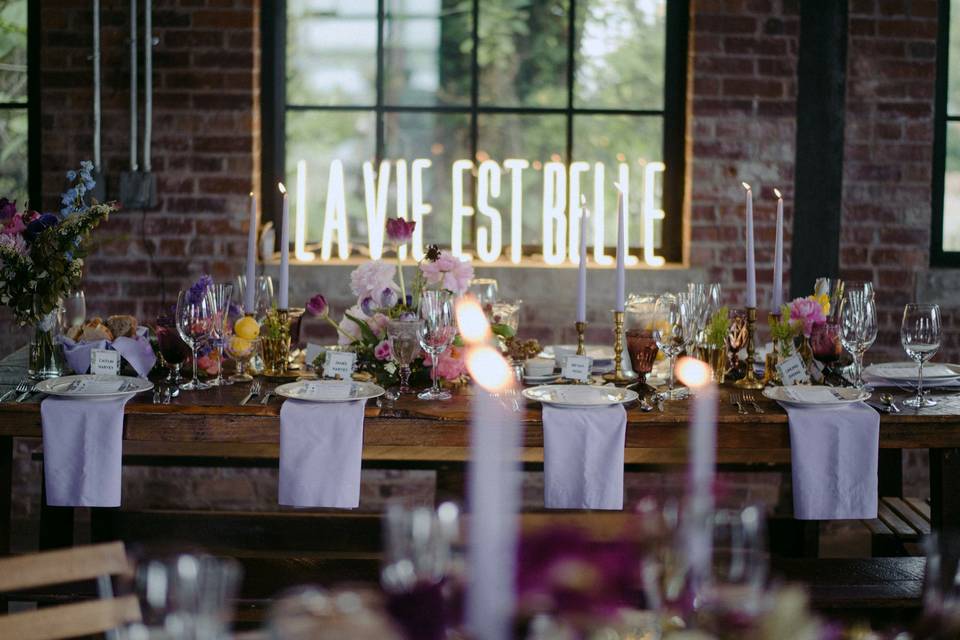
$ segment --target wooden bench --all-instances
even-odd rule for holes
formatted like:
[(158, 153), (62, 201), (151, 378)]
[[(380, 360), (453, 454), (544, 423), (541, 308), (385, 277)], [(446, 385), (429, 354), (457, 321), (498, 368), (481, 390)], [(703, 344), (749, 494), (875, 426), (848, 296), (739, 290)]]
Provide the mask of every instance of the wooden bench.
[(871, 533), (872, 556), (877, 557), (904, 556), (923, 556), (922, 539), (931, 533), (931, 512), (929, 502), (918, 498), (883, 497), (878, 504), (878, 515), (876, 519), (862, 521)]

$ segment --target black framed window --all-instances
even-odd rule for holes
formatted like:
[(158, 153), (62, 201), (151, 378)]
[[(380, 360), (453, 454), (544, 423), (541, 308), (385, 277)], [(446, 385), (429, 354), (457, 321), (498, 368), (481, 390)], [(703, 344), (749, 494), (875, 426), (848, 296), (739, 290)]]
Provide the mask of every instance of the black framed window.
[(38, 65), (36, 51), (38, 44), (29, 34), (36, 32), (38, 3), (25, 0), (0, 0), (0, 197), (16, 199), (21, 207), (28, 201), (33, 203), (30, 207), (39, 209), (39, 143), (30, 135), (38, 129), (34, 124), (38, 107), (36, 78)]
[[(339, 160), (343, 171), (343, 196), (355, 255), (365, 253), (370, 192), (383, 159), (392, 163), (385, 215), (392, 217), (404, 210), (412, 217), (415, 170), (422, 178), (418, 183), (432, 211), (424, 218), (423, 243), (450, 247), (455, 204), (470, 206), (475, 214), (462, 218), (464, 251), (474, 248), (478, 230), (491, 224), (478, 210), (484, 198), (502, 214), (503, 255), (509, 258), (515, 197), (520, 197), (524, 254), (541, 253), (543, 199), (570, 198), (574, 172), (591, 211), (596, 209), (598, 193), (603, 193), (605, 243), (610, 254), (615, 243), (616, 183), (624, 166), (629, 171), (631, 247), (641, 255), (643, 207), (664, 209), (666, 217), (653, 223), (656, 253), (671, 262), (681, 262), (685, 77), (688, 0), (288, 0), (264, 5), (263, 80), (264, 186), (265, 215), (275, 217), (280, 210), (275, 181), (284, 180), (296, 200), (296, 184), (303, 175), (307, 245), (320, 242), (328, 203), (331, 166)], [(483, 161), (496, 162), (484, 178), (500, 171), (499, 195), (478, 175)], [(569, 167), (582, 162), (563, 174), (563, 190), (556, 182), (559, 164)], [(647, 169), (650, 163), (665, 163), (663, 173)], [(547, 194), (545, 181), (559, 186)]]

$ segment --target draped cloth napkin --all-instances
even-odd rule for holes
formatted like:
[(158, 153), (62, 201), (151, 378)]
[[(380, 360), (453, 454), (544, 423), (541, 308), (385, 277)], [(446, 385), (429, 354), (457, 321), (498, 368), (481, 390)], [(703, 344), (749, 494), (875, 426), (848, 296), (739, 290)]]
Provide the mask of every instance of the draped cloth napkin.
[(862, 402), (844, 406), (816, 407), (800, 407), (784, 404), (789, 421), (793, 486), (794, 516), (800, 520), (873, 519), (877, 517), (878, 489), (879, 413)]
[(543, 405), (544, 457), (545, 483), (545, 506), (549, 508), (570, 509), (604, 509), (619, 510), (623, 508), (624, 454), (626, 427), (626, 412), (621, 404), (590, 409), (561, 408)]
[(62, 344), (65, 359), (70, 368), (77, 374), (84, 374), (90, 369), (91, 350), (96, 349), (112, 349), (117, 351), (123, 359), (129, 363), (140, 377), (146, 377), (156, 362), (156, 357), (148, 339), (146, 327), (137, 327), (137, 338), (119, 337), (112, 341), (102, 340), (83, 342), (77, 342), (65, 336), (59, 336), (58, 340)]
[(122, 437), (124, 406), (133, 394), (119, 398), (88, 400), (48, 397), (41, 402), (45, 485), (47, 504), (52, 506), (119, 507), (121, 503)]
[(280, 451), (279, 504), (298, 507), (354, 508), (359, 506), (363, 427), (365, 400), (328, 403), (319, 403), (288, 399), (282, 405), (280, 415), (281, 430)]

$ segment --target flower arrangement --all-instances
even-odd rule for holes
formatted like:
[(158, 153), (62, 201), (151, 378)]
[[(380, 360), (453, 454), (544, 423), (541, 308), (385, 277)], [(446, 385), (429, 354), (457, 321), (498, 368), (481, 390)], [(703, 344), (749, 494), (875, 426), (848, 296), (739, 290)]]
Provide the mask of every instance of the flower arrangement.
[[(473, 277), (472, 265), (443, 252), (435, 245), (429, 247), (423, 260), (419, 262), (408, 294), (405, 283), (402, 263), (399, 258), (399, 247), (411, 239), (416, 223), (396, 218), (386, 221), (387, 238), (397, 251), (397, 264), (375, 259), (361, 265), (350, 274), (350, 289), (358, 301), (344, 312), (339, 322), (333, 319), (326, 297), (321, 294), (314, 295), (306, 304), (307, 314), (326, 320), (337, 331), (339, 344), (353, 349), (357, 354), (358, 370), (369, 374), (382, 384), (390, 384), (396, 379), (397, 368), (393, 360), (386, 331), (391, 320), (415, 319), (421, 293), (426, 290), (447, 290), (456, 295), (465, 293)], [(463, 346), (455, 342), (434, 364), (428, 355), (422, 354), (415, 359), (411, 367), (411, 382), (417, 386), (428, 382), (428, 368), (436, 365), (438, 377), (449, 382), (459, 381), (465, 373)], [(319, 367), (322, 363), (322, 354), (313, 364)]]
[(814, 326), (825, 322), (830, 310), (829, 298), (825, 295), (816, 296), (812, 295), (804, 298), (797, 298), (788, 305), (789, 313), (784, 313), (784, 316), (797, 323), (798, 329), (806, 339), (811, 336)]
[(92, 163), (84, 160), (78, 173), (73, 170), (66, 175), (73, 185), (62, 195), (61, 202), (64, 206), (59, 214), (48, 213), (44, 214), (28, 209), (18, 210), (15, 202), (0, 197), (0, 303), (10, 308), (19, 325), (35, 324), (57, 308), (62, 295), (78, 286), (81, 280), (86, 244), (90, 233), (117, 208), (114, 204), (87, 203), (84, 198), (94, 184), (91, 177)]

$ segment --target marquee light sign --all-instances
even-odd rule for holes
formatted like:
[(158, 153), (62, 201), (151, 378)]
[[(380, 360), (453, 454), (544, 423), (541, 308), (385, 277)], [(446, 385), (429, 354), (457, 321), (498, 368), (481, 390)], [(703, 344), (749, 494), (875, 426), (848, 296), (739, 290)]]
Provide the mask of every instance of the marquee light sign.
[[(523, 240), (523, 172), (532, 166), (527, 159), (510, 158), (503, 161), (485, 160), (476, 165), (470, 159), (455, 160), (451, 167), (451, 229), (449, 246), (452, 254), (470, 261), (475, 257), (464, 249), (463, 235), (471, 217), (476, 217), (476, 257), (483, 263), (497, 262), (506, 254), (514, 265), (521, 263)], [(582, 193), (584, 184), (589, 183), (592, 169), (593, 202), (587, 213), (592, 231), (593, 263), (608, 266), (614, 262), (604, 246), (605, 168), (603, 163), (572, 162), (569, 166), (553, 161), (543, 163), (543, 191), (541, 217), (541, 242), (544, 262), (549, 265), (578, 264), (580, 218), (585, 214)], [(414, 260), (422, 260), (425, 254), (423, 232), (431, 217), (438, 215), (424, 197), (423, 176), (432, 165), (431, 159), (419, 158), (408, 162), (402, 159), (381, 161), (378, 171), (370, 161), (362, 166), (369, 255), (375, 260), (383, 256), (389, 192), (395, 190), (395, 216), (417, 222), (410, 246), (400, 246), (400, 255), (404, 260), (409, 252)], [(351, 251), (343, 163), (334, 159), (329, 168), (319, 259), (325, 263), (333, 257), (334, 244), (339, 259), (347, 259)], [(643, 259), (648, 266), (659, 267), (665, 263), (664, 257), (654, 254), (654, 221), (666, 218), (656, 196), (658, 174), (663, 174), (666, 166), (661, 162), (646, 162), (643, 168), (643, 201), (639, 218), (644, 236)], [(295, 255), (298, 260), (308, 262), (316, 259), (316, 253), (306, 250), (307, 218), (305, 186), (307, 182), (306, 162), (297, 162), (296, 207), (294, 226)], [(631, 215), (629, 209), (630, 166), (619, 162), (615, 182), (624, 185), (625, 229), (629, 247)], [(467, 175), (475, 172), (477, 182), (476, 210), (469, 203), (464, 189)], [(493, 204), (509, 192), (509, 210), (503, 210)], [(637, 256), (627, 256), (627, 264), (638, 264)], [(505, 226), (509, 226), (509, 245), (504, 244)]]

